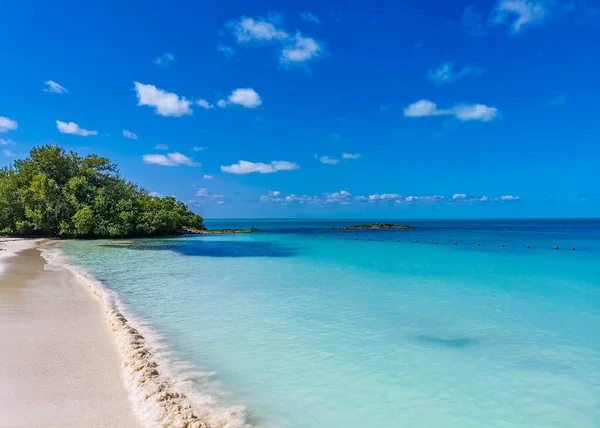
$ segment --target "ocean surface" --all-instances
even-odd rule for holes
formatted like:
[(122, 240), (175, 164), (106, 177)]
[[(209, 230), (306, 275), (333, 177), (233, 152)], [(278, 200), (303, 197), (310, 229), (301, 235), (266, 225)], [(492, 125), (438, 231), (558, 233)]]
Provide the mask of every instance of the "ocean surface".
[(362, 220), (238, 220), (205, 222), (209, 228), (261, 228), (259, 233), (119, 241), (72, 241), (61, 246), (69, 263), (84, 269), (116, 294), (129, 312), (152, 330), (173, 376), (193, 390), (205, 405), (243, 406), (242, 416), (248, 426), (294, 428), (329, 427), (600, 427), (600, 220), (392, 221), (418, 226), (407, 230), (340, 231), (336, 227), (371, 222)]

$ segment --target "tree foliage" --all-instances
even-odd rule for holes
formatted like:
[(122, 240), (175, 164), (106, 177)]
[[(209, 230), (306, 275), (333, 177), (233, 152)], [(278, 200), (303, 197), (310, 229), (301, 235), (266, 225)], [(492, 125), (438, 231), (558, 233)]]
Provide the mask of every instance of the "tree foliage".
[(182, 234), (187, 228), (203, 229), (203, 218), (188, 210), (185, 204), (172, 197), (155, 197), (135, 184), (120, 177), (117, 166), (108, 160), (94, 154), (82, 158), (74, 152), (68, 153), (53, 144), (31, 149), (28, 159), (14, 161), (13, 166), (0, 169), (0, 233), (14, 235), (34, 235), (87, 238), (108, 237), (135, 237)]

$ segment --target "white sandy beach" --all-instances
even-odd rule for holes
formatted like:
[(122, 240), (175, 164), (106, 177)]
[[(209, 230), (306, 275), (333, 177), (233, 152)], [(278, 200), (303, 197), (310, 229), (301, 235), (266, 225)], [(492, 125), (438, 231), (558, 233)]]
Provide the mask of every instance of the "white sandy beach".
[(135, 427), (139, 425), (134, 416), (122, 377), (122, 364), (114, 337), (104, 312), (102, 301), (65, 269), (43, 270), (46, 262), (41, 255), (40, 245), (52, 245), (41, 241), (1, 240), (0, 249), (0, 427)]

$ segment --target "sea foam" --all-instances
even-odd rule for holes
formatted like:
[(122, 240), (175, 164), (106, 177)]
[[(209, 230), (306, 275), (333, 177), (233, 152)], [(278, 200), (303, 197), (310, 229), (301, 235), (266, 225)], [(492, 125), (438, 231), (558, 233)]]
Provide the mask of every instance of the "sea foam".
[(137, 418), (143, 427), (204, 428), (227, 428), (250, 427), (246, 420), (246, 411), (244, 407), (227, 405), (214, 395), (206, 393), (197, 387), (197, 381), (202, 380), (206, 385), (215, 373), (200, 373), (193, 371), (194, 366), (177, 360), (155, 331), (149, 326), (132, 316), (116, 294), (81, 268), (70, 264), (59, 248), (44, 248), (42, 255), (48, 263), (48, 269), (62, 268), (72, 273), (81, 284), (88, 286), (95, 295), (102, 299), (107, 319), (115, 335), (118, 351), (123, 362), (123, 378)]

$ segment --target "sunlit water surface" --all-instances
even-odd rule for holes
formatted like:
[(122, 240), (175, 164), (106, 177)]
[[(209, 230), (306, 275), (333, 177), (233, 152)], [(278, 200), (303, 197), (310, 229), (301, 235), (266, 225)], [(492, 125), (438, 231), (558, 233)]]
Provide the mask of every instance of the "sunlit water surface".
[[(109, 241), (70, 242), (62, 247), (68, 258), (114, 290), (131, 312), (154, 327), (183, 361), (191, 362), (200, 370), (216, 372), (214, 380), (228, 391), (227, 400), (246, 406), (249, 424), (273, 427), (600, 427), (600, 221), (547, 221), (414, 222), (416, 229), (385, 231), (342, 231), (330, 229), (357, 221), (235, 221), (237, 228), (259, 227), (261, 232), (249, 235), (134, 240), (131, 247), (114, 247)], [(234, 222), (208, 222), (208, 227), (232, 227)]]

